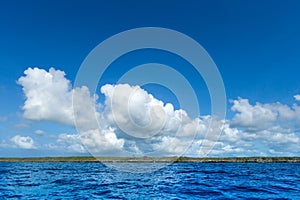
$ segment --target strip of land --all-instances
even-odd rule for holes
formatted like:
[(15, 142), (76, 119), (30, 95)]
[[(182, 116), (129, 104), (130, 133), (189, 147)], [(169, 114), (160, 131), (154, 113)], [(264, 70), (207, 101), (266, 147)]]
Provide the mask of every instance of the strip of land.
[(219, 158), (202, 158), (180, 157), (163, 157), (159, 158), (147, 157), (103, 157), (81, 156), (75, 156), (71, 157), (44, 157), (22, 158), (0, 158), (0, 162), (100, 162), (157, 162), (179, 162), (214, 163), (247, 163), (251, 162), (258, 163), (282, 163), (280, 162), (289, 163), (300, 163), (300, 157), (241, 157)]

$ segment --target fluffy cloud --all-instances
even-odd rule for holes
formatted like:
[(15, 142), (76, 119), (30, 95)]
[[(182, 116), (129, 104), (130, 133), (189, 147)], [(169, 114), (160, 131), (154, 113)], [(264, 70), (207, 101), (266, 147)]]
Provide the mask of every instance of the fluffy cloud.
[(257, 103), (257, 104), (253, 106), (249, 103), (248, 99), (243, 99), (239, 98), (241, 99), (235, 100), (233, 101), (233, 105), (231, 109), (234, 112), (239, 112), (233, 117), (232, 124), (233, 126), (244, 127), (250, 130), (255, 130), (262, 129), (269, 126), (271, 123), (275, 121), (277, 117), (277, 113), (273, 112), (272, 110), (267, 108), (263, 105)]
[(125, 140), (123, 139), (118, 139), (113, 129), (104, 130), (94, 129), (96, 130), (91, 130), (84, 132), (81, 133), (80, 136), (81, 141), (89, 151), (90, 152), (96, 155), (100, 156), (106, 154), (104, 155), (113, 154), (120, 155), (122, 152), (124, 146)]
[(80, 136), (77, 134), (60, 134), (58, 137), (57, 141), (58, 145), (54, 147), (66, 150), (72, 152), (85, 153), (86, 151), (86, 150), (82, 144), (80, 140)]
[(193, 137), (198, 131), (205, 131), (205, 125), (200, 125), (201, 119), (190, 119), (187, 113), (183, 110), (175, 110), (172, 104), (163, 102), (157, 99), (138, 86), (131, 86), (127, 84), (111, 85), (105, 85), (101, 87), (101, 91), (105, 96), (105, 101), (103, 107), (103, 112), (96, 111), (101, 105), (97, 103), (97, 95), (90, 94), (88, 87), (75, 88), (71, 88), (70, 81), (65, 78), (65, 73), (61, 71), (50, 68), (49, 72), (42, 69), (34, 68), (29, 68), (24, 72), (25, 76), (21, 77), (17, 82), (22, 85), (26, 100), (23, 107), (25, 118), (33, 120), (42, 120), (56, 122), (71, 125), (75, 125), (79, 132), (77, 136), (65, 135), (61, 135), (58, 142), (69, 150), (78, 148), (78, 152), (82, 152), (82, 148), (77, 144), (79, 140), (91, 153), (117, 153), (123, 151), (131, 153), (140, 154), (146, 152), (152, 152), (160, 150), (165, 146), (166, 140), (173, 140), (176, 135), (179, 137), (189, 137), (191, 141)]
[[(187, 112), (183, 110), (175, 110), (171, 103), (165, 103), (157, 99), (139, 86), (131, 86), (127, 84), (112, 85), (108, 84), (101, 87), (101, 92), (104, 96), (105, 100), (102, 105), (97, 102), (98, 96), (90, 93), (88, 87), (71, 88), (70, 81), (66, 79), (64, 72), (52, 68), (48, 71), (36, 68), (30, 68), (25, 71), (25, 75), (17, 81), (22, 86), (26, 99), (23, 107), (24, 117), (33, 120), (42, 120), (56, 122), (76, 126), (79, 134), (59, 134), (57, 141), (57, 146), (68, 151), (83, 153), (87, 151), (96, 155), (106, 155), (129, 156), (133, 155), (144, 156), (169, 156), (180, 155), (185, 152), (185, 155), (204, 156), (208, 154), (214, 156), (289, 155), (299, 155), (300, 138), (297, 129), (297, 122), (300, 126), (300, 108), (297, 104), (290, 106), (279, 103), (266, 104), (258, 103), (252, 105), (249, 100), (240, 98), (233, 101), (231, 109), (234, 114), (232, 120), (219, 120), (210, 116), (204, 116), (193, 119), (189, 117)], [(15, 138), (13, 143), (31, 143), (34, 148), (33, 139), (26, 137), (21, 138)], [(218, 137), (222, 130), (222, 136)]]
[(12, 136), (11, 140), (18, 148), (27, 149), (36, 149), (36, 147), (34, 141), (31, 137), (27, 136), (23, 136), (17, 135), (13, 137)]
[(58, 70), (53, 69), (55, 68), (50, 68), (49, 72), (42, 69), (34, 68), (29, 68), (24, 72), (25, 76), (18, 79), (18, 83), (22, 86), (26, 99), (23, 107), (24, 113), (24, 117), (28, 119), (35, 120), (44, 120), (56, 122), (69, 124), (73, 124), (73, 117), (71, 104), (72, 92), (71, 86), (69, 81), (65, 77), (65, 72)]
[(197, 120), (194, 121), (190, 119), (184, 110), (174, 110), (173, 105), (169, 103), (165, 104), (161, 101), (156, 99), (150, 94), (138, 86), (131, 86), (127, 84), (120, 84), (118, 85), (105, 85), (101, 87), (101, 92), (106, 96), (104, 116), (108, 121), (111, 124), (118, 127), (125, 133), (133, 137), (140, 138), (149, 138), (155, 135), (166, 134), (173, 134), (177, 133), (183, 135), (188, 135), (195, 134), (198, 125)]
[(108, 155), (117, 155), (122, 156), (120, 155), (128, 156), (129, 154), (125, 155), (122, 151), (124, 146), (124, 139), (118, 139), (116, 135), (112, 129), (108, 130), (100, 131), (100, 129), (91, 130), (78, 133), (80, 134), (59, 134), (57, 139), (57, 143), (46, 146), (51, 149), (67, 150), (68, 152), (85, 153), (89, 152), (95, 155), (101, 156)]
[(300, 95), (295, 95), (294, 97), (296, 101), (300, 101)]
[(231, 122), (232, 126), (246, 129), (248, 131), (257, 131), (267, 129), (275, 123), (279, 123), (283, 122), (286, 123), (290, 123), (294, 120), (297, 120), (300, 113), (300, 108), (296, 105), (289, 107), (288, 105), (284, 105), (280, 103), (265, 104), (257, 103), (255, 105), (251, 105), (248, 99), (238, 98), (240, 99), (232, 101), (233, 105), (231, 108), (232, 111), (236, 113), (233, 118)]
[(217, 156), (265, 156), (269, 155), (273, 156), (282, 155), (292, 156), (299, 155), (300, 151), (300, 138), (294, 130), (290, 128), (285, 128), (279, 125), (272, 125), (266, 129), (257, 131), (249, 131), (235, 127), (230, 127), (230, 121), (227, 121), (224, 126), (223, 133), (220, 138), (220, 139), (211, 154)]
[(293, 155), (291, 156), (299, 155), (300, 151), (300, 138), (298, 128), (300, 120), (299, 116), (300, 112), (299, 106), (295, 104), (292, 106), (285, 105), (278, 102), (265, 104), (259, 103), (252, 105), (250, 104), (248, 99), (240, 99), (232, 101), (233, 105), (231, 109), (235, 114), (233, 117), (232, 121), (228, 121), (223, 131), (223, 134), (220, 140), (224, 145), (229, 144), (227, 145), (238, 147), (241, 155)]
[[(50, 67), (49, 72), (42, 69), (36, 68), (29, 68), (24, 72), (25, 76), (19, 78), (18, 83), (22, 86), (26, 99), (23, 107), (24, 113), (24, 117), (31, 120), (48, 121), (71, 125), (75, 124), (74, 117), (74, 109), (79, 112), (75, 114), (77, 116), (82, 116), (77, 118), (76, 122), (80, 127), (84, 128), (88, 121), (88, 126), (92, 126), (90, 118), (86, 113), (90, 113), (90, 111), (94, 109), (97, 96), (91, 97), (89, 90), (85, 87), (72, 89), (71, 86), (70, 81), (65, 78), (65, 72), (51, 68)], [(73, 102), (72, 96), (77, 100)], [(93, 127), (96, 127), (95, 122)]]
[(112, 127), (117, 137), (124, 139), (124, 144), (123, 149), (128, 152), (136, 154), (144, 153), (149, 156), (154, 155), (179, 155), (187, 149), (192, 141), (194, 136), (198, 133), (202, 133), (203, 135), (206, 130), (206, 126), (202, 124), (202, 120), (198, 119), (190, 119), (187, 113), (183, 110), (174, 110), (173, 104), (163, 102), (157, 99), (138, 86), (131, 86), (127, 84), (120, 84), (116, 85), (105, 85), (101, 87), (101, 91), (105, 96), (103, 119), (107, 120), (107, 126)]

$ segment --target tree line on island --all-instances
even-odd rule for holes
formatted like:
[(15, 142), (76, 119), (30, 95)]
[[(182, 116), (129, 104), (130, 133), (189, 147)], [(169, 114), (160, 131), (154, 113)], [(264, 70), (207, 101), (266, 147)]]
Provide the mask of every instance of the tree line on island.
[(35, 157), (27, 158), (29, 157), (23, 158), (0, 158), (0, 162), (100, 162), (157, 162), (189, 162), (218, 163), (222, 162), (229, 163), (231, 162), (236, 163), (246, 163), (250, 162), (259, 163), (274, 163), (279, 162), (300, 163), (300, 157), (228, 157), (224, 158), (216, 157), (211, 158), (205, 157), (198, 158), (192, 157), (145, 157), (147, 156), (141, 157), (104, 157), (82, 156), (73, 156), (71, 157)]

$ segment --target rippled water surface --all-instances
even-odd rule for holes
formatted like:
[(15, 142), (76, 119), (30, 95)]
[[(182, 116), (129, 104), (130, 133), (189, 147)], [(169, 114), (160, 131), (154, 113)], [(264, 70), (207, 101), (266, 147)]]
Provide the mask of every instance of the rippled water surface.
[[(269, 163), (265, 164), (251, 163), (175, 163), (167, 167), (152, 173), (136, 173), (122, 172), (111, 169), (100, 163), (73, 163), (51, 162), (39, 163), (29, 162), (19, 163), (0, 163), (0, 199), (12, 198), (21, 199), (101, 199), (105, 198), (128, 199), (197, 199), (201, 198), (210, 199), (235, 199), (239, 198), (243, 199), (247, 198), (251, 199), (255, 198), (266, 199), (300, 199), (300, 163)], [(143, 163), (134, 163), (138, 165)]]

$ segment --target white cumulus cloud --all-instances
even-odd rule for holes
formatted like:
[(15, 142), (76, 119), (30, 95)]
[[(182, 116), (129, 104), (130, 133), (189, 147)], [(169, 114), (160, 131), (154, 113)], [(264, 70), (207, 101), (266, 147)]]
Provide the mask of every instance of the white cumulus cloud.
[[(25, 71), (25, 75), (17, 81), (22, 87), (26, 98), (23, 108), (25, 118), (33, 120), (41, 120), (67, 124), (72, 126), (76, 125), (79, 134), (58, 134), (57, 144), (50, 145), (74, 152), (83, 153), (87, 151), (96, 155), (132, 156), (132, 154), (142, 156), (168, 156), (179, 155), (185, 151), (185, 155), (204, 156), (209, 152), (211, 156), (284, 155), (299, 155), (300, 151), (299, 147), (300, 139), (297, 128), (300, 124), (300, 108), (297, 104), (290, 106), (279, 103), (261, 103), (251, 104), (248, 99), (239, 98), (233, 101), (231, 109), (234, 114), (232, 120), (219, 120), (211, 116), (202, 116), (195, 118), (190, 118), (187, 112), (183, 110), (175, 110), (173, 105), (157, 99), (139, 86), (134, 86), (126, 84), (119, 84), (113, 85), (109, 84), (101, 86), (101, 92), (105, 98), (103, 104), (98, 103), (98, 95), (90, 93), (88, 87), (72, 88), (69, 80), (65, 79), (65, 72), (52, 68), (48, 71), (37, 68), (29, 68)], [(11, 140), (21, 148), (35, 148), (33, 138), (18, 136)], [(221, 131), (222, 133), (220, 139), (215, 141)], [(37, 135), (43, 132), (36, 130)], [(214, 149), (210, 151), (214, 145)]]
[(277, 113), (272, 110), (265, 107), (265, 106), (258, 103), (254, 106), (250, 104), (248, 99), (243, 99), (239, 98), (238, 100), (233, 100), (233, 105), (231, 109), (233, 112), (237, 112), (233, 118), (232, 123), (233, 126), (244, 127), (248, 129), (256, 130), (258, 129), (262, 129), (269, 126), (271, 123), (275, 121), (277, 117)]
[(231, 109), (235, 114), (231, 122), (231, 125), (237, 127), (244, 128), (248, 130), (257, 131), (266, 129), (275, 123), (279, 123), (281, 122), (285, 123), (289, 123), (295, 120), (300, 122), (300, 117), (299, 119), (300, 111), (299, 106), (295, 105), (291, 107), (287, 105), (282, 104), (278, 102), (276, 103), (267, 103), (269, 104), (256, 103), (255, 105), (251, 105), (248, 99), (239, 98), (239, 99), (232, 101), (233, 105)]
[(300, 101), (300, 95), (295, 95), (294, 97), (296, 101)]
[(24, 113), (24, 117), (28, 119), (35, 120), (43, 120), (56, 122), (68, 124), (73, 124), (73, 116), (71, 104), (72, 92), (70, 81), (65, 78), (65, 72), (58, 70), (53, 69), (55, 68), (50, 68), (49, 72), (42, 69), (36, 68), (29, 68), (24, 71), (25, 76), (19, 78), (18, 83), (22, 86), (26, 99), (23, 107)]
[[(89, 90), (85, 87), (72, 89), (70, 81), (65, 78), (65, 72), (51, 68), (50, 67), (49, 72), (45, 70), (37, 68), (29, 68), (24, 71), (25, 76), (19, 78), (18, 83), (22, 86), (26, 99), (23, 106), (24, 114), (24, 118), (32, 120), (47, 121), (56, 122), (69, 125), (74, 125), (74, 112), (73, 105), (79, 113), (75, 113), (77, 117), (76, 123), (80, 126), (84, 127), (87, 126), (91, 127), (91, 126), (95, 127), (95, 122), (92, 126), (92, 120), (90, 120), (86, 113), (94, 109), (96, 96), (91, 97)], [(74, 94), (76, 100), (75, 102), (71, 101)]]
[[(193, 127), (196, 131), (197, 126), (196, 124), (193, 126), (192, 121), (184, 110), (174, 110), (173, 105), (169, 103), (165, 104), (161, 101), (157, 99), (138, 86), (131, 86), (127, 84), (120, 84), (116, 85), (105, 85), (101, 87), (101, 92), (106, 96), (104, 115), (108, 122), (117, 126), (125, 133), (138, 138), (148, 138), (155, 135), (160, 134), (176, 133), (180, 127), (190, 125), (190, 129), (186, 127), (191, 135)], [(179, 134), (185, 134), (183, 129), (181, 129)]]
[(13, 137), (12, 136), (11, 141), (18, 147), (24, 149), (36, 149), (36, 147), (34, 141), (31, 137), (27, 136), (23, 136), (17, 135)]

